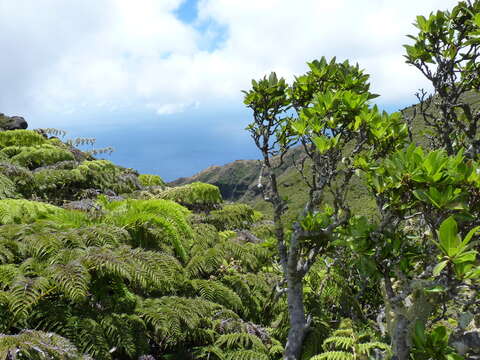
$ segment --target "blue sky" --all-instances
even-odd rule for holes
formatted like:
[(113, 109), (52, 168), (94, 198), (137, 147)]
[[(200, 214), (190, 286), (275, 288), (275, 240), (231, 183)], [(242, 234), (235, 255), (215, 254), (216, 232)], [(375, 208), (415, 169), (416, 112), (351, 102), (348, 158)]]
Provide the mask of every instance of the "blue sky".
[(250, 80), (275, 71), (289, 80), (306, 70), (306, 62), (322, 56), (349, 59), (370, 72), (373, 91), (381, 95), (377, 102), (382, 108), (392, 111), (414, 103), (414, 91), (428, 85), (418, 72), (404, 63), (402, 44), (409, 42), (405, 35), (414, 32), (412, 25), (416, 15), (452, 7), (456, 0), (405, 0), (401, 2), (386, 0), (183, 0), (84, 0), (77, 2), (58, 0), (0, 0), (0, 47), (5, 55), (0, 58), (0, 113), (25, 116), (31, 128), (52, 127), (66, 130), (69, 136), (97, 137), (98, 147), (113, 146), (116, 150), (109, 159), (121, 165), (137, 169), (141, 172), (158, 174), (168, 180), (190, 175), (211, 165), (219, 165), (238, 159), (256, 159), (257, 153), (244, 129), (251, 117), (243, 105), (241, 91), (249, 88)]

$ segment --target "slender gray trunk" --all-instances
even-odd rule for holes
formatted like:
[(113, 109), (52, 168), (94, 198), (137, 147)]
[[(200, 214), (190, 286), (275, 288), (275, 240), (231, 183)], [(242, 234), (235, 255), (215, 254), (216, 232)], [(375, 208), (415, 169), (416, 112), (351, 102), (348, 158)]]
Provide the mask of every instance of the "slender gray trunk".
[(303, 296), (303, 289), (302, 278), (294, 275), (289, 275), (287, 278), (287, 296), (290, 324), (290, 329), (288, 335), (284, 356), (284, 360), (298, 360), (301, 356), (303, 343), (308, 327), (304, 309)]
[(396, 322), (393, 331), (392, 338), (393, 352), (394, 356), (393, 356), (392, 360), (408, 360), (410, 351), (408, 343), (409, 342), (410, 330), (409, 332), (410, 323), (408, 319), (403, 315), (397, 314)]

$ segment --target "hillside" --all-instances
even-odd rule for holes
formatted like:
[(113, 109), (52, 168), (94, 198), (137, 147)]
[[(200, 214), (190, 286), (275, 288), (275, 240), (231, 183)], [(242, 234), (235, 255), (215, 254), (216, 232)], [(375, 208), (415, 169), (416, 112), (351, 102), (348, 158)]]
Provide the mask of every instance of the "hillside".
[[(238, 160), (221, 166), (212, 166), (190, 177), (179, 178), (171, 182), (170, 186), (177, 186), (199, 181), (218, 186), (225, 200), (235, 202), (242, 202), (252, 205), (255, 209), (271, 214), (271, 206), (263, 200), (260, 192), (257, 187), (261, 164), (260, 160)], [(293, 220), (307, 200), (306, 187), (300, 175), (293, 165), (292, 158), (299, 159), (302, 155), (302, 151), (299, 147), (294, 149), (286, 156), (284, 165), (276, 171), (281, 193), (288, 197), (290, 201), (287, 218)], [(375, 211), (375, 205), (366, 197), (366, 191), (358, 181), (353, 181), (350, 197), (351, 205), (354, 210), (362, 214), (369, 214)], [(401, 110), (407, 116), (417, 115), (413, 118), (412, 127), (413, 140), (417, 145), (428, 146), (425, 135), (426, 127), (419, 114), (419, 105), (415, 104)], [(480, 94), (471, 93), (466, 96), (470, 104), (480, 104)]]
[(177, 186), (199, 181), (209, 183), (219, 187), (223, 198), (228, 201), (237, 201), (244, 196), (247, 191), (251, 190), (252, 186), (258, 178), (261, 167), (261, 163), (257, 160), (238, 160), (222, 166), (211, 166), (192, 176), (180, 178), (170, 182), (170, 185)]
[[(199, 181), (211, 184), (217, 186), (220, 190), (225, 201), (246, 203), (251, 205), (256, 209), (268, 214), (271, 212), (269, 204), (263, 200), (262, 195), (257, 186), (261, 168), (261, 162), (258, 160), (238, 160), (222, 166), (212, 166), (190, 177), (180, 178), (168, 184), (171, 186), (176, 186), (183, 185)], [(299, 146), (289, 151), (289, 152), (284, 158), (284, 164), (277, 169), (278, 179), (282, 193), (289, 197), (291, 201), (289, 212), (292, 217), (306, 199), (304, 190), (305, 186), (294, 166), (293, 161), (302, 157), (302, 150)], [(277, 156), (274, 161), (279, 161)]]

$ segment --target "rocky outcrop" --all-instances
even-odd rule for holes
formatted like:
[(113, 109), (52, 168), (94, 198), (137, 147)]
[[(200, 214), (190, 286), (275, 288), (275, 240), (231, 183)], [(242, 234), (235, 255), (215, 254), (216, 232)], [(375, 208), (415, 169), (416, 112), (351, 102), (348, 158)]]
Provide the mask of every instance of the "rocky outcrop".
[(18, 116), (14, 116), (10, 117), (2, 113), (0, 113), (0, 131), (5, 130), (27, 129), (28, 125), (27, 121), (22, 117)]

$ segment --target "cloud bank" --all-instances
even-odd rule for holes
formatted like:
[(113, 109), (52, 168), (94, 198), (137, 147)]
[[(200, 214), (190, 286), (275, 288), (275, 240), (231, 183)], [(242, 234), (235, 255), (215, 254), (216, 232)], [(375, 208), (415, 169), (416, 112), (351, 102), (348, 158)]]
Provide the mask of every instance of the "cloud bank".
[[(323, 56), (356, 61), (372, 75), (372, 89), (383, 96), (381, 101), (386, 104), (413, 102), (412, 92), (426, 84), (416, 70), (404, 64), (402, 44), (408, 41), (405, 35), (414, 32), (412, 24), (416, 15), (451, 7), (457, 2), (452, 0), (405, 0), (400, 2), (384, 0), (261, 0), (188, 0), (187, 5), (180, 0), (89, 0), (75, 1), (53, 0), (2, 0), (0, 4), (0, 44), (3, 55), (0, 59), (0, 111), (15, 113), (63, 113), (147, 109), (163, 116), (217, 103), (241, 102), (240, 90), (249, 88), (250, 79), (274, 71), (290, 79), (306, 70), (305, 62)], [(195, 17), (185, 22), (178, 13), (180, 6), (188, 6)]]

